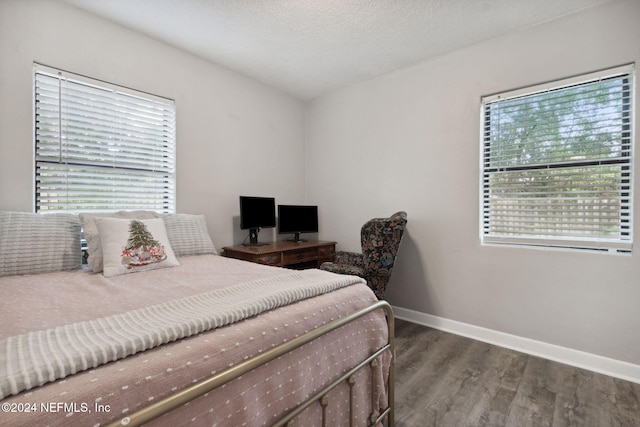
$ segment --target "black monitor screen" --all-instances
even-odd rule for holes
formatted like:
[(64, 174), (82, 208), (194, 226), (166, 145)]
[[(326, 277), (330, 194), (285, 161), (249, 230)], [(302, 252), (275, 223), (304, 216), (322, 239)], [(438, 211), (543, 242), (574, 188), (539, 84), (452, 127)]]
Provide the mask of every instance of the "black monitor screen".
[(318, 206), (288, 205), (278, 205), (278, 231), (280, 234), (291, 233), (311, 233), (318, 232)]
[(275, 205), (275, 199), (266, 197), (258, 197), (240, 196), (240, 229), (252, 229), (274, 227), (276, 226)]

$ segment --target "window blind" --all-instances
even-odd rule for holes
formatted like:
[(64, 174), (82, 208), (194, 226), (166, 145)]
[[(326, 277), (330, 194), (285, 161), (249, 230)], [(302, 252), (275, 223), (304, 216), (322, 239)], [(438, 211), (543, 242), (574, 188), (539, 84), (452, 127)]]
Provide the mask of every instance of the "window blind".
[(37, 64), (34, 69), (35, 105), (35, 203), (37, 212), (56, 211), (82, 212), (143, 209), (166, 213), (175, 212), (175, 106), (174, 101), (41, 66)]
[(482, 117), (481, 238), (485, 243), (508, 243), (628, 251), (632, 250), (632, 152), (632, 120), (633, 66), (626, 66), (533, 88), (528, 88), (482, 98)]

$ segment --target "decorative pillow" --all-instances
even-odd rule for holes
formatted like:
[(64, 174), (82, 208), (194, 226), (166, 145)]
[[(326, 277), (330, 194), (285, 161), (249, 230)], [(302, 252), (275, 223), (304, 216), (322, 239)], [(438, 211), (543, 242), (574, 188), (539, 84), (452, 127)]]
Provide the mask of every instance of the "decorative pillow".
[(176, 257), (206, 254), (218, 254), (208, 232), (204, 216), (203, 215), (181, 214), (167, 214), (162, 217), (164, 221), (169, 241)]
[(103, 257), (103, 273), (105, 277), (110, 277), (123, 274), (175, 266), (180, 265), (175, 257), (167, 236), (164, 221), (160, 218), (146, 219), (98, 218), (96, 222), (101, 241)]
[(103, 258), (100, 237), (96, 222), (97, 218), (106, 218), (147, 219), (158, 218), (159, 214), (152, 211), (136, 210), (138, 211), (126, 211), (95, 213), (81, 213), (79, 216), (82, 224), (84, 237), (86, 239), (88, 247), (88, 257), (87, 262), (93, 272), (98, 273), (103, 271)]
[(80, 223), (77, 215), (59, 213), (47, 214), (38, 214), (23, 212), (0, 212), (0, 276), (54, 272), (81, 268)]

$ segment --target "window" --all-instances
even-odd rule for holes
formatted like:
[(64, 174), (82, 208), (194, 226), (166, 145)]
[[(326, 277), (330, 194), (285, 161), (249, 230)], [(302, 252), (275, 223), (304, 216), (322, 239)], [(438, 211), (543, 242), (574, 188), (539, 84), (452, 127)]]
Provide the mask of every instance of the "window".
[(566, 247), (629, 252), (632, 248), (632, 144), (633, 66), (629, 65), (557, 82), (489, 96), (482, 99), (481, 171), (481, 240), (486, 243), (506, 243)]
[(34, 122), (35, 146), (35, 200), (36, 212), (66, 211), (79, 212), (145, 209), (163, 213), (175, 212), (175, 110), (174, 101), (46, 67), (36, 64), (34, 68), (35, 107)]

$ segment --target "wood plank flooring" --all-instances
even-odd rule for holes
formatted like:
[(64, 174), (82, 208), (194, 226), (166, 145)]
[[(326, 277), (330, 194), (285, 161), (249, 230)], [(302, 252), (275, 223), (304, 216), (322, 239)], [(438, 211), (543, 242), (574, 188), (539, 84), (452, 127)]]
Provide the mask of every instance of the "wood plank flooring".
[(396, 427), (411, 427), (511, 426), (518, 427), (537, 426), (640, 427), (640, 385), (466, 338), (396, 319)]

